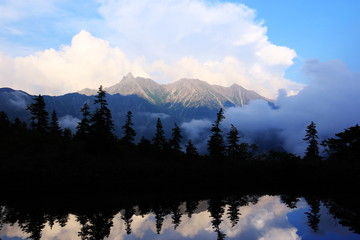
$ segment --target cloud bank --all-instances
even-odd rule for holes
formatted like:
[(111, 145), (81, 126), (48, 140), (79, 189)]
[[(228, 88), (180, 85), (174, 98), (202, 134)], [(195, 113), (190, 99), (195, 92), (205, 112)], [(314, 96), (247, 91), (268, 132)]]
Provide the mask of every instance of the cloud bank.
[[(213, 84), (227, 86), (237, 83), (248, 89), (254, 90), (267, 97), (274, 98), (278, 89), (283, 88), (289, 92), (295, 92), (303, 87), (299, 84), (285, 79), (284, 75), (287, 68), (292, 65), (297, 53), (292, 49), (271, 43), (267, 36), (267, 29), (262, 22), (257, 21), (255, 11), (241, 4), (222, 2), (208, 2), (199, 0), (171, 1), (116, 1), (100, 0), (98, 12), (102, 19), (92, 19), (92, 24), (70, 21), (64, 22), (64, 27), (74, 25), (85, 28), (72, 37), (71, 44), (62, 46), (57, 50), (51, 48), (22, 57), (11, 57), (0, 53), (0, 81), (1, 85), (24, 90), (34, 94), (53, 94), (57, 95), (79, 90), (86, 87), (95, 88), (100, 85), (109, 86), (116, 83), (130, 71), (136, 76), (149, 77), (161, 83), (169, 83), (184, 77), (201, 79)], [(60, 13), (59, 6), (52, 6), (51, 10), (53, 14)], [(39, 11), (38, 15), (50, 13)], [(16, 11), (16, 5), (11, 8)], [(95, 33), (96, 38), (90, 33)]]
[(337, 60), (326, 62), (320, 62), (317, 60), (309, 60), (305, 65), (303, 69), (309, 80), (309, 85), (302, 90), (297, 96), (287, 96), (282, 90), (275, 103), (278, 109), (272, 109), (267, 103), (260, 101), (255, 101), (242, 108), (231, 108), (226, 111), (226, 116), (225, 125), (232, 123), (244, 134), (246, 140), (255, 141), (256, 138), (263, 137), (267, 133), (271, 132), (269, 139), (278, 138), (278, 142), (288, 151), (302, 155), (307, 145), (303, 140), (305, 133), (306, 126), (312, 121), (316, 123), (320, 140), (330, 137), (334, 137), (334, 134), (342, 131), (346, 128), (353, 126), (360, 123), (360, 113), (358, 104), (360, 101), (360, 74), (351, 72), (343, 62)]

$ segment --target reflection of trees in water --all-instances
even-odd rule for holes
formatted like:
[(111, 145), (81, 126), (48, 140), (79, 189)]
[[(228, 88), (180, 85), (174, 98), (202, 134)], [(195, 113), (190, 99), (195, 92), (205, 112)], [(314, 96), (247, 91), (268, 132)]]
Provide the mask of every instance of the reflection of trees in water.
[(308, 224), (314, 232), (316, 232), (318, 231), (318, 227), (320, 220), (320, 204), (321, 204), (320, 200), (317, 199), (312, 197), (305, 197), (305, 199), (307, 202), (310, 208), (310, 211), (305, 213), (307, 215), (308, 219)]
[(95, 240), (104, 239), (104, 238), (109, 236), (111, 227), (113, 226), (113, 220), (115, 213), (112, 211), (102, 211), (104, 212), (89, 213), (91, 214), (87, 213), (80, 215), (78, 215), (77, 218), (78, 222), (82, 225), (80, 232), (78, 234), (81, 238), (82, 239), (91, 240)]
[[(180, 225), (182, 216), (187, 215), (190, 219), (199, 206), (199, 201), (189, 200), (184, 203), (186, 210), (182, 211), (180, 206), (183, 204), (179, 201), (171, 201), (161, 204), (149, 204), (151, 203), (137, 205), (136, 210), (131, 205), (121, 208), (108, 209), (94, 212), (88, 211), (81, 211), (77, 213), (71, 213), (76, 216), (76, 220), (82, 226), (78, 234), (81, 239), (95, 239), (100, 240), (109, 236), (114, 216), (121, 211), (121, 218), (124, 224), (126, 233), (131, 235), (133, 218), (134, 214), (144, 216), (150, 214), (155, 214), (155, 223), (156, 231), (159, 235), (163, 227), (163, 223), (166, 217), (170, 215), (175, 230)], [(31, 209), (8, 207), (2, 207), (0, 213), (0, 231), (4, 224), (13, 224), (17, 223), (23, 232), (28, 234), (28, 238), (36, 240), (42, 238), (42, 232), (47, 223), (51, 229), (56, 224), (64, 228), (69, 219), (69, 212), (65, 211), (59, 211), (47, 212), (37, 208)], [(358, 199), (349, 198), (327, 199), (321, 199), (314, 197), (304, 197), (309, 206), (309, 211), (305, 213), (308, 219), (308, 224), (315, 232), (319, 230), (320, 214), (321, 201), (328, 208), (329, 212), (338, 220), (341, 225), (346, 226), (352, 231), (359, 234), (360, 232), (360, 212), (358, 206)], [(261, 195), (244, 195), (242, 196), (234, 196), (224, 199), (218, 198), (209, 200), (207, 209), (210, 214), (212, 227), (217, 235), (218, 240), (226, 238), (226, 235), (220, 229), (225, 213), (233, 228), (239, 222), (239, 218), (241, 214), (240, 207), (252, 204), (256, 204)], [(295, 195), (280, 195), (280, 200), (290, 208), (296, 208), (296, 204), (299, 200), (299, 197)]]
[(233, 197), (233, 196), (226, 199), (226, 203), (228, 206), (227, 216), (230, 221), (232, 225), (232, 227), (236, 226), (239, 220), (239, 216), (241, 215), (240, 211), (240, 207), (245, 206), (247, 206), (249, 203), (256, 204), (258, 200), (258, 196), (254, 195), (255, 196), (245, 195), (244, 196), (238, 197)]
[(225, 209), (224, 210), (225, 205), (225, 201), (224, 200), (216, 199), (212, 199), (208, 201), (208, 211), (209, 211), (212, 218), (211, 222), (214, 230), (217, 234), (218, 238), (217, 239), (219, 240), (224, 239), (226, 235), (220, 231), (220, 225), (222, 221), (222, 217), (224, 213)]
[(192, 216), (192, 215), (197, 208), (199, 203), (199, 201), (189, 200), (190, 201), (186, 201), (186, 209), (187, 215), (190, 219)]
[(124, 213), (121, 215), (121, 219), (123, 220), (125, 224), (125, 228), (126, 232), (128, 235), (131, 234), (131, 224), (133, 220), (132, 219), (133, 216), (135, 212), (133, 207), (129, 207), (124, 209)]
[(165, 218), (170, 212), (166, 207), (156, 205), (153, 209), (154, 215), (155, 213), (156, 230), (157, 234), (160, 234), (162, 227), (163, 222)]
[(172, 204), (172, 210), (171, 208), (172, 213), (170, 214), (172, 214), (171, 219), (172, 217), (172, 224), (174, 224), (174, 228), (176, 231), (176, 228), (180, 225), (181, 221), (182, 214), (181, 214), (180, 210), (179, 206), (180, 208), (181, 203), (176, 202)]
[(300, 197), (295, 195), (280, 195), (280, 199), (287, 207), (291, 209), (295, 209), (296, 207), (297, 202), (300, 200)]
[(349, 230), (355, 233), (360, 234), (360, 215), (359, 200), (358, 198), (354, 198), (347, 196), (343, 196), (342, 198), (338, 199), (329, 199), (325, 201), (324, 200), (324, 205), (328, 208), (329, 212), (334, 218), (338, 219), (340, 224), (349, 228)]

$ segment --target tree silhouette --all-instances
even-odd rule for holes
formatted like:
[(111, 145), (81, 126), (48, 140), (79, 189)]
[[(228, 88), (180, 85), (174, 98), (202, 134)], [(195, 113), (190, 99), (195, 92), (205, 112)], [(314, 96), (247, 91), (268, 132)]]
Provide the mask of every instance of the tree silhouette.
[(38, 132), (45, 133), (48, 129), (48, 113), (46, 110), (46, 105), (43, 96), (39, 95), (33, 98), (34, 102), (27, 107), (27, 110), (29, 110), (32, 116), (30, 119), (32, 128), (38, 131)]
[(239, 200), (232, 197), (231, 196), (228, 200), (227, 204), (229, 205), (228, 211), (227, 212), (228, 218), (230, 221), (233, 227), (237, 224), (239, 220), (240, 210), (241, 203)]
[(222, 107), (217, 114), (217, 117), (215, 121), (212, 126), (211, 130), (212, 134), (208, 142), (208, 148), (209, 154), (213, 159), (220, 160), (222, 159), (224, 155), (225, 147), (223, 138), (221, 134), (222, 130), (220, 129), (220, 125), (221, 121), (225, 118)]
[(187, 144), (186, 147), (186, 156), (191, 159), (195, 157), (198, 157), (199, 155), (198, 151), (194, 144), (193, 144), (191, 139), (189, 139)]
[(305, 197), (305, 199), (307, 202), (310, 208), (310, 212), (306, 212), (305, 214), (307, 215), (308, 219), (308, 224), (311, 229), (315, 232), (319, 231), (318, 230), (318, 226), (320, 221), (320, 200), (310, 197)]
[(208, 201), (208, 211), (209, 211), (212, 218), (212, 219), (211, 223), (214, 230), (217, 234), (217, 238), (218, 240), (222, 240), (225, 239), (226, 235), (222, 232), (221, 233), (220, 225), (222, 221), (222, 217), (224, 213), (224, 204), (223, 200), (216, 199), (212, 199)]
[(238, 141), (239, 143), (240, 136), (239, 138), (239, 133), (236, 127), (232, 124), (231, 123), (231, 127), (227, 137), (227, 154), (230, 158), (234, 159), (235, 158), (239, 155), (240, 147)]
[(114, 136), (112, 132), (114, 127), (114, 126), (110, 109), (108, 108), (108, 104), (106, 100), (106, 93), (103, 89), (102, 86), (100, 86), (96, 96), (95, 95), (95, 99), (94, 103), (98, 106), (91, 118), (91, 120), (92, 126), (91, 124), (92, 133), (96, 139), (100, 142), (105, 141), (105, 142), (114, 140)]
[(181, 149), (180, 145), (182, 137), (181, 132), (181, 130), (179, 126), (175, 123), (174, 128), (172, 130), (172, 138), (170, 140), (170, 146), (172, 150), (179, 152)]
[(172, 217), (172, 223), (174, 224), (174, 228), (176, 231), (176, 228), (180, 225), (181, 221), (182, 214), (181, 213), (179, 207), (180, 204), (178, 202), (174, 202), (176, 203), (172, 204), (172, 214), (171, 219)]
[(132, 144), (136, 135), (136, 133), (132, 126), (133, 126), (132, 117), (132, 112), (130, 111), (128, 111), (126, 116), (126, 120), (124, 126), (123, 124), (122, 128), (124, 131), (124, 135), (122, 139), (122, 141), (126, 144)]
[(163, 210), (161, 206), (156, 206), (153, 211), (154, 211), (156, 224), (156, 230), (157, 234), (160, 234), (162, 228), (163, 222), (165, 219), (165, 215), (166, 217), (167, 213), (164, 209)]
[(134, 208), (130, 207), (131, 208), (126, 208), (124, 212), (125, 213), (121, 215), (121, 219), (124, 221), (126, 232), (128, 235), (131, 234), (131, 224), (133, 220), (132, 221), (132, 217), (134, 214), (135, 213)]
[(193, 213), (194, 213), (197, 208), (197, 207), (199, 203), (199, 201), (189, 200), (191, 201), (186, 201), (186, 212), (188, 213), (188, 217), (191, 218)]
[(301, 199), (297, 196), (293, 195), (280, 195), (280, 198), (283, 203), (289, 208), (293, 209), (297, 208), (296, 207), (297, 202)]
[(69, 141), (72, 140), (73, 136), (71, 129), (67, 127), (68, 128), (64, 128), (63, 133), (62, 135), (64, 139)]
[(6, 113), (2, 111), (0, 111), (0, 138), (4, 137), (9, 134), (10, 130), (9, 128), (10, 126), (10, 122)]
[(50, 133), (54, 136), (61, 136), (62, 132), (62, 131), (59, 125), (57, 114), (55, 110), (53, 110), (51, 117), (50, 125), (49, 127)]
[(337, 138), (330, 138), (326, 140), (321, 144), (325, 146), (325, 150), (329, 155), (329, 159), (343, 162), (345, 161), (348, 163), (359, 163), (360, 155), (360, 126), (357, 125), (346, 129), (342, 132), (335, 134)]
[(318, 138), (317, 133), (316, 126), (314, 122), (312, 122), (307, 126), (306, 130), (306, 134), (304, 140), (308, 142), (308, 146), (305, 153), (304, 159), (310, 161), (315, 161), (320, 159), (319, 153), (318, 142)]
[(80, 215), (77, 217), (77, 221), (82, 225), (80, 232), (77, 234), (84, 240), (100, 240), (105, 238), (109, 236), (111, 228), (113, 225), (113, 221), (114, 213), (111, 211), (113, 210), (109, 210), (105, 212), (97, 212), (84, 215)]
[(159, 150), (163, 150), (165, 147), (166, 143), (166, 139), (164, 135), (164, 132), (161, 120), (160, 118), (157, 119), (156, 130), (155, 135), (152, 140), (153, 142), (154, 147)]
[(80, 110), (80, 111), (82, 114), (82, 118), (80, 122), (78, 123), (77, 127), (77, 131), (75, 135), (75, 138), (81, 140), (86, 140), (89, 135), (91, 130), (90, 121), (91, 114), (89, 111), (90, 108), (89, 107), (87, 103), (85, 103)]

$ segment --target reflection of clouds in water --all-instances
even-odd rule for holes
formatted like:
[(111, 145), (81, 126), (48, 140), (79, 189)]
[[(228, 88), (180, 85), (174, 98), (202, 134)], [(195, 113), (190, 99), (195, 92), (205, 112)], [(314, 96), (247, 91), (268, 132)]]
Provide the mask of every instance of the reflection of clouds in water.
[[(235, 227), (231, 228), (231, 222), (224, 215), (221, 227), (222, 231), (229, 237), (239, 237), (245, 239), (300, 239), (300, 237), (296, 235), (296, 230), (288, 221), (287, 214), (292, 211), (285, 204), (281, 203), (279, 197), (268, 196), (264, 196), (259, 199), (258, 203), (254, 205), (252, 204), (240, 208), (240, 213), (241, 213), (238, 224)], [(271, 238), (276, 236), (275, 233), (280, 233), (285, 238)]]
[(284, 229), (280, 228), (272, 228), (274, 229), (270, 229), (267, 233), (266, 231), (265, 235), (258, 239), (261, 240), (298, 240), (302, 239), (297, 235), (297, 229), (295, 228), (288, 228)]
[[(252, 204), (240, 208), (240, 216), (238, 224), (232, 228), (227, 215), (228, 207), (225, 210), (220, 228), (229, 238), (254, 239), (268, 240), (277, 239), (301, 239), (296, 233), (298, 231), (288, 221), (287, 214), (293, 210), (286, 207), (286, 205), (281, 203), (279, 197), (269, 196), (262, 196), (256, 205)], [(194, 238), (202, 236), (205, 234), (213, 234), (213, 229), (211, 223), (211, 219), (209, 211), (202, 211), (194, 213), (190, 219), (186, 214), (185, 209), (182, 205), (180, 209), (182, 214), (180, 226), (174, 231), (174, 226), (172, 222), (171, 215), (167, 215), (164, 220), (161, 232), (164, 238), (177, 237)], [(81, 227), (79, 223), (74, 215), (70, 215), (69, 220), (63, 229), (56, 223), (51, 229), (47, 223), (44, 229), (42, 238), (43, 240), (52, 239), (80, 239), (78, 233)], [(141, 239), (149, 239), (149, 232), (156, 235), (155, 214), (149, 214), (143, 217), (140, 215), (133, 215), (131, 225), (132, 235)], [(113, 240), (123, 240), (127, 236), (124, 222), (121, 218), (121, 213), (118, 213), (113, 220), (113, 225), (108, 239)], [(16, 224), (13, 226), (5, 225), (1, 231), (0, 236), (27, 238), (26, 234), (22, 233), (21, 229)], [(206, 209), (206, 202), (200, 202), (200, 209)]]
[(177, 229), (176, 231), (180, 233), (182, 237), (188, 237), (192, 238), (196, 236), (201, 230), (208, 230), (213, 231), (211, 227), (210, 217), (210, 213), (206, 211), (198, 213), (192, 215), (192, 218), (188, 218), (188, 216), (184, 216), (182, 217), (182, 221), (180, 225)]
[(62, 227), (57, 223), (56, 222), (52, 228), (50, 228), (49, 224), (46, 224), (44, 230), (43, 228), (42, 236), (42, 240), (63, 239), (79, 239), (81, 238), (77, 235), (81, 227), (80, 223), (76, 221), (76, 217), (73, 215), (69, 215), (69, 219), (65, 227)]
[(11, 238), (17, 237), (25, 239), (30, 236), (29, 235), (29, 234), (24, 233), (18, 225), (18, 224), (11, 225), (7, 224), (3, 226), (3, 227), (0, 231), (0, 237), (4, 237), (5, 236)]
[[(76, 221), (76, 217), (75, 216), (70, 214), (69, 217), (68, 221), (66, 224), (66, 226), (62, 227), (57, 223), (55, 223), (51, 229), (48, 223), (47, 223), (44, 228), (42, 232), (42, 236), (41, 239), (44, 240), (48, 240), (59, 239), (63, 240), (68, 239), (74, 240), (78, 239), (80, 240), (78, 233), (81, 227), (79, 223)], [(0, 232), (0, 237), (2, 237), (15, 238), (15, 237), (23, 239), (27, 239), (30, 235), (23, 232), (19, 226), (18, 224), (14, 224), (13, 226), (6, 224)]]

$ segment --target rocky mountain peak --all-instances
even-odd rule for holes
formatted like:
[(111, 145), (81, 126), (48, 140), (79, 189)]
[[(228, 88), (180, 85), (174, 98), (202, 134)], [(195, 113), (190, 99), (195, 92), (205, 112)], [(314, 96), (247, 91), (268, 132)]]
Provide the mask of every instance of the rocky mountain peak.
[[(250, 91), (237, 84), (234, 84), (229, 87), (224, 87), (216, 85), (212, 85), (202, 80), (196, 79), (183, 78), (175, 82), (169, 84), (161, 85), (149, 78), (135, 77), (129, 72), (120, 82), (110, 87), (103, 89), (110, 94), (131, 95), (136, 95), (147, 100), (152, 103), (157, 105), (162, 104), (167, 104), (171, 107), (176, 107), (180, 105), (186, 107), (200, 107), (204, 106), (212, 108), (217, 108), (227, 106), (241, 106), (246, 104), (255, 99), (260, 99), (269, 100), (253, 91)], [(89, 95), (96, 94), (96, 90), (84, 89), (78, 93)]]

